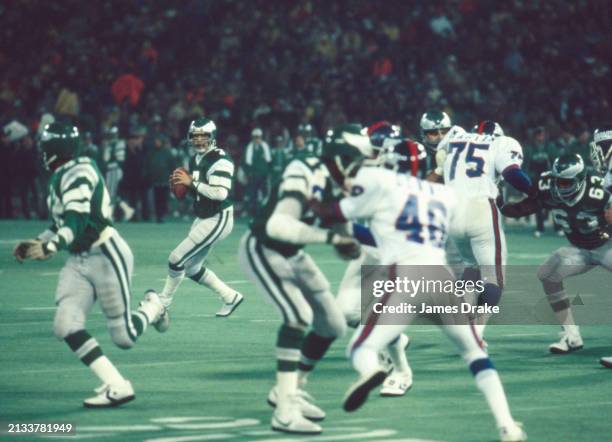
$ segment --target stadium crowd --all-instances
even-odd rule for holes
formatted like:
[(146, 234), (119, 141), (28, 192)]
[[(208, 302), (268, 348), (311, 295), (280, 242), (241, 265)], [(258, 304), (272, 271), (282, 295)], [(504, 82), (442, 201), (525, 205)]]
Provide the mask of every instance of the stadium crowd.
[(612, 20), (606, 0), (548, 0), (495, 2), (484, 0), (454, 0), (425, 2), (350, 0), (333, 1), (305, 0), (287, 2), (214, 0), (171, 3), (109, 0), (91, 3), (72, 0), (45, 3), (23, 0), (15, 7), (0, 7), (2, 47), (0, 51), (0, 116), (3, 127), (14, 121), (26, 129), (4, 134), (0, 148), (0, 218), (44, 216), (44, 181), (36, 146), (36, 132), (43, 116), (75, 122), (84, 134), (92, 154), (105, 168), (104, 145), (111, 127), (118, 127), (117, 138), (127, 141), (121, 194), (136, 210), (136, 219), (164, 219), (168, 203), (167, 177), (173, 168), (184, 163), (188, 154), (184, 141), (189, 121), (203, 115), (217, 122), (219, 142), (240, 165), (237, 199), (246, 199), (245, 210), (252, 206), (264, 184), (268, 164), (281, 171), (281, 165), (329, 128), (346, 121), (370, 122), (385, 119), (401, 124), (405, 135), (418, 138), (418, 118), (426, 109), (444, 109), (456, 123), (469, 127), (481, 118), (494, 119), (524, 144), (527, 170), (534, 174), (549, 167), (551, 159), (564, 150), (588, 155), (589, 131), (609, 115), (612, 84), (608, 54), (612, 53)]

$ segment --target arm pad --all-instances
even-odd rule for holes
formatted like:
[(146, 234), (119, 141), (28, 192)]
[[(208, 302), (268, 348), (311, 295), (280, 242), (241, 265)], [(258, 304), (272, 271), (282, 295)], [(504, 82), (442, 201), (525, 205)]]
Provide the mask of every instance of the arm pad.
[(295, 198), (289, 197), (279, 200), (273, 213), (267, 222), (266, 227), (266, 234), (270, 237), (276, 240), (294, 244), (325, 243), (328, 241), (329, 234), (328, 230), (308, 225), (300, 221), (302, 206), (301, 202)]
[(196, 192), (210, 199), (214, 200), (223, 201), (228, 197), (229, 193), (227, 189), (223, 187), (219, 186), (213, 186), (200, 182), (195, 182), (195, 180), (193, 185)]
[(320, 218), (323, 223), (327, 224), (342, 223), (347, 221), (341, 211), (339, 201), (324, 203), (315, 200), (311, 200), (309, 203), (310, 207), (316, 215)]
[(510, 166), (503, 171), (502, 175), (506, 181), (512, 185), (516, 189), (523, 193), (530, 195), (534, 193), (535, 189), (532, 187), (532, 183), (530, 179), (521, 168), (514, 166)]
[(376, 247), (376, 242), (370, 230), (365, 226), (358, 224), (352, 224), (352, 229), (353, 237), (358, 240), (361, 244), (369, 246)]

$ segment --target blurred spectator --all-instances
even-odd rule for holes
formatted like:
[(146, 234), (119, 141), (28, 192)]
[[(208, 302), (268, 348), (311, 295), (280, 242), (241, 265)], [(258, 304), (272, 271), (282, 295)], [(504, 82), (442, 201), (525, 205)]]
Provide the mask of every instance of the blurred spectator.
[(271, 189), (278, 182), (280, 181), (283, 172), (285, 168), (289, 161), (288, 155), (288, 151), (286, 149), (286, 141), (283, 136), (278, 135), (273, 144), (271, 151), (271, 166), (270, 183)]
[(76, 121), (80, 111), (80, 103), (78, 93), (67, 87), (63, 87), (59, 92), (55, 106), (55, 112), (58, 117), (65, 117), (72, 122)]
[(112, 126), (104, 130), (100, 159), (100, 167), (104, 174), (106, 185), (109, 193), (113, 213), (120, 210), (122, 214), (121, 220), (129, 221), (134, 216), (134, 209), (121, 197), (122, 191), (122, 183), (125, 174), (126, 156), (126, 145), (125, 141), (119, 137), (119, 131), (117, 126)]
[(586, 164), (590, 164), (590, 145), (591, 131), (587, 127), (583, 126), (579, 128), (577, 135), (576, 140), (571, 148), (570, 154), (571, 153), (579, 154), (583, 159)]
[(146, 221), (150, 220), (150, 207), (148, 193), (147, 171), (143, 166), (147, 153), (144, 148), (144, 140), (146, 133), (146, 129), (142, 126), (138, 126), (130, 129), (127, 140), (127, 150), (123, 166), (124, 174), (121, 184), (121, 194), (126, 196), (131, 208), (136, 211), (135, 218)]
[[(610, 112), (612, 33), (609, 14), (596, 12), (608, 5), (601, 1), (555, 2), (452, 0), (432, 2), (394, 2), (386, 8), (378, 8), (369, 0), (354, 0), (348, 3), (301, 0), (293, 2), (184, 1), (169, 6), (163, 2), (82, 2), (67, 0), (60, 2), (20, 2), (18, 8), (2, 8), (1, 41), (11, 41), (0, 50), (0, 61), (5, 67), (0, 83), (0, 113), (3, 119), (17, 116), (31, 128), (45, 110), (56, 109), (56, 118), (73, 120), (83, 130), (99, 131), (99, 127), (117, 126), (123, 135), (133, 124), (151, 126), (153, 115), (161, 118), (159, 130), (176, 146), (185, 136), (184, 129), (194, 116), (204, 115), (223, 122), (224, 137), (248, 138), (254, 120), (274, 141), (280, 132), (307, 122), (320, 134), (342, 121), (377, 121), (383, 118), (416, 127), (416, 109), (441, 108), (452, 110), (454, 123), (471, 127), (475, 116), (491, 115), (520, 140), (526, 139), (528, 128), (543, 124), (555, 139), (563, 130), (577, 137), (584, 127), (591, 128)], [(581, 141), (573, 147), (584, 153), (586, 144)], [(308, 149), (312, 149), (308, 136), (301, 135)], [(35, 19), (38, 26), (27, 26)]]
[(37, 214), (39, 203), (39, 199), (36, 186), (36, 179), (39, 174), (40, 158), (33, 139), (31, 135), (27, 135), (15, 142), (15, 150), (13, 154), (14, 166), (12, 173), (14, 177), (14, 188), (18, 193), (21, 205), (21, 212), (22, 216), (28, 219)]
[(251, 133), (251, 140), (246, 146), (243, 159), (241, 163), (241, 167), (246, 177), (246, 192), (245, 196), (248, 213), (253, 216), (268, 194), (269, 190), (268, 176), (270, 172), (270, 164), (272, 160), (270, 148), (267, 142), (263, 140), (263, 131), (259, 128), (254, 128)]
[(3, 126), (3, 132), (0, 144), (0, 218), (14, 218), (12, 199), (15, 187), (16, 172), (15, 167), (17, 164), (17, 146), (21, 139), (27, 136), (28, 132), (27, 127), (15, 120)]
[[(533, 182), (537, 183), (541, 174), (546, 171), (550, 170), (552, 163), (557, 155), (554, 144), (549, 142), (547, 133), (545, 127), (536, 127), (532, 133), (532, 138), (524, 151), (525, 158), (524, 167), (529, 174)], [(544, 223), (547, 216), (547, 211), (542, 209), (535, 213), (536, 221), (536, 229), (533, 236), (540, 237), (544, 230)]]
[(87, 131), (83, 133), (82, 140), (82, 146), (81, 151), (82, 155), (86, 156), (92, 159), (98, 163), (100, 163), (100, 152), (98, 147), (93, 141), (93, 136), (91, 132)]
[(167, 137), (161, 134), (158, 134), (154, 137), (152, 150), (148, 151), (143, 165), (146, 171), (147, 182), (149, 183), (153, 196), (156, 221), (159, 223), (163, 222), (168, 210), (169, 191), (168, 178), (172, 172), (178, 165), (176, 159), (171, 150)]

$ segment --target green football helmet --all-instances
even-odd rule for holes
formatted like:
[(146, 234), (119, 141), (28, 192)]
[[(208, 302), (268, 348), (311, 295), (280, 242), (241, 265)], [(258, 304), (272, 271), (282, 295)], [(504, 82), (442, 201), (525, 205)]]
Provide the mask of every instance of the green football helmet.
[(585, 190), (586, 184), (586, 169), (582, 157), (577, 154), (565, 154), (555, 159), (553, 164), (551, 173), (553, 178), (551, 187), (551, 191), (554, 198), (570, 206), (575, 205), (581, 198)]
[(201, 154), (207, 153), (207, 152), (216, 148), (216, 137), (217, 129), (215, 123), (211, 120), (207, 118), (199, 118), (191, 122), (188, 132), (188, 141), (189, 145), (196, 153)]
[(368, 136), (361, 134), (362, 126), (359, 124), (345, 124), (332, 129), (328, 130), (324, 139), (321, 159), (327, 167), (332, 177), (339, 185), (343, 185), (346, 178), (355, 174), (363, 160), (374, 155), (374, 150), (372, 147)]
[(440, 141), (452, 126), (452, 122), (448, 114), (442, 111), (436, 110), (432, 110), (423, 114), (420, 121), (420, 128), (422, 141), (426, 148), (431, 151), (435, 151)]
[(81, 141), (77, 127), (66, 123), (54, 122), (46, 126), (39, 137), (39, 141), (42, 153), (43, 161), (45, 168), (52, 169), (54, 164), (67, 161), (77, 156), (81, 145)]

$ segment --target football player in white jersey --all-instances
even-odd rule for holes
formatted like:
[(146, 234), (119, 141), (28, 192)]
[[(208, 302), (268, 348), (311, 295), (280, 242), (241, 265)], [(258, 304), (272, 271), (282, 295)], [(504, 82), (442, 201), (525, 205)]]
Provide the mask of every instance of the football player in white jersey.
[[(470, 133), (458, 126), (453, 126), (439, 144), (438, 150), (446, 152), (443, 168), (444, 182), (457, 193), (458, 209), (449, 234), (457, 241), (460, 250), (471, 252), (472, 256), (467, 256), (468, 261), (473, 260), (479, 265), (480, 277), (486, 283), (484, 291), (477, 301), (479, 305), (487, 304), (492, 307), (499, 303), (504, 283), (504, 268), (507, 257), (506, 242), (499, 211), (495, 202), (498, 195), (498, 183), (501, 177), (522, 193), (533, 194), (535, 191), (529, 178), (521, 169), (523, 159), (522, 148), (517, 140), (505, 135), (499, 124), (486, 119), (476, 126), (475, 131)], [(483, 315), (475, 321), (481, 338), (487, 316)]]
[(604, 177), (604, 188), (607, 190), (612, 192), (612, 124), (595, 129), (593, 136), (593, 140), (590, 145), (591, 155), (591, 159), (598, 173)]
[[(399, 173), (395, 169), (400, 164), (409, 171), (413, 156), (405, 156), (398, 161), (397, 152), (393, 152), (387, 168), (362, 165), (356, 153), (354, 165), (345, 169), (348, 173), (344, 181), (344, 187), (350, 192), (348, 196), (336, 202), (312, 204), (313, 209), (324, 220), (330, 222), (345, 222), (349, 220), (364, 219), (368, 221), (380, 255), (380, 264), (389, 266), (389, 281), (400, 275), (415, 279), (421, 277), (414, 272), (429, 265), (444, 269), (446, 265), (444, 246), (450, 221), (455, 210), (455, 196), (453, 190), (445, 186), (420, 180), (407, 173)], [(370, 314), (365, 322), (360, 325), (353, 336), (348, 351), (352, 364), (359, 374), (359, 380), (349, 388), (344, 400), (344, 410), (354, 411), (363, 405), (371, 391), (383, 383), (387, 375), (380, 365), (377, 354), (401, 334), (411, 321), (415, 319), (415, 315), (407, 315), (401, 325), (378, 325), (380, 315)], [(442, 329), (455, 344), (474, 375), (477, 386), (483, 393), (496, 420), (502, 441), (526, 441), (526, 434), (512, 418), (502, 384), (498, 375), (471, 326), (443, 324)], [(395, 305), (404, 294), (390, 293), (382, 298), (383, 305)], [(331, 150), (325, 151), (326, 163), (330, 163), (329, 158), (346, 158), (346, 154)], [(359, 145), (355, 137), (344, 135), (347, 142)]]
[[(361, 279), (364, 266), (372, 266), (380, 264), (380, 257), (374, 240), (366, 227), (355, 223), (351, 227), (361, 242), (361, 253), (358, 259), (350, 260), (348, 264), (338, 290), (337, 300), (347, 320), (347, 324), (354, 328), (358, 326), (361, 315)], [(411, 163), (411, 168), (401, 172), (424, 176), (424, 162), (426, 155), (424, 146), (412, 140), (402, 139), (398, 128), (385, 121), (380, 121), (365, 128), (360, 132), (369, 138), (370, 146), (364, 147), (364, 150), (372, 150), (376, 155), (387, 150), (413, 156), (416, 160)], [(402, 333), (379, 356), (391, 367), (391, 373), (387, 376), (379, 394), (384, 397), (392, 397), (403, 396), (413, 385), (413, 375), (407, 359), (405, 351), (410, 342), (409, 337)], [(346, 143), (340, 134), (336, 134), (334, 130), (330, 130), (327, 135), (325, 141), (330, 148), (329, 143)], [(382, 165), (376, 157), (368, 161), (376, 165)]]

